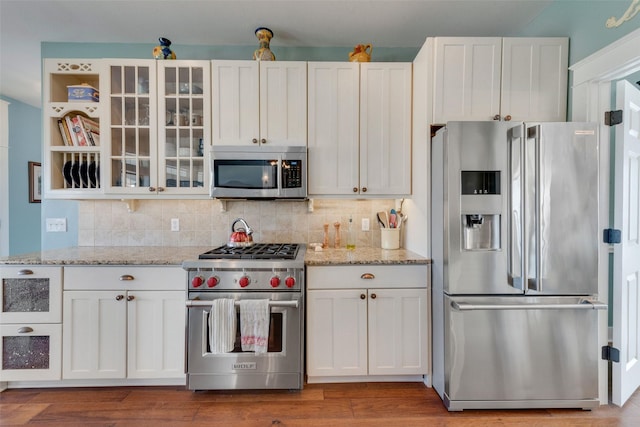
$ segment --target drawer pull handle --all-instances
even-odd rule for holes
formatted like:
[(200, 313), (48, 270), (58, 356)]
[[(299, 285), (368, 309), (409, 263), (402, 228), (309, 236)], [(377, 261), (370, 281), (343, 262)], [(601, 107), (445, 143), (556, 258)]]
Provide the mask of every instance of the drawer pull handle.
[(134, 300), (135, 297), (132, 295), (128, 295), (127, 297), (127, 301), (131, 301)]
[(118, 301), (120, 301), (125, 297), (122, 295), (118, 295), (114, 298)]
[(374, 293), (370, 295), (372, 296), (371, 297), (372, 299), (376, 299), (377, 297), (378, 296)]
[(32, 270), (28, 269), (23, 269), (18, 271), (18, 275), (30, 275), (34, 274)]
[(365, 294), (361, 294), (360, 297), (360, 299), (364, 300), (365, 298), (366, 300), (366, 295)]
[(374, 279), (375, 278), (374, 274), (370, 273), (365, 273), (361, 275), (361, 279), (370, 280)]
[(120, 276), (119, 280), (122, 281), (130, 281), (134, 280), (134, 277), (131, 275), (126, 274), (121, 276)]
[(25, 333), (29, 333), (34, 331), (33, 328), (26, 326), (18, 329), (18, 333), (22, 334)]

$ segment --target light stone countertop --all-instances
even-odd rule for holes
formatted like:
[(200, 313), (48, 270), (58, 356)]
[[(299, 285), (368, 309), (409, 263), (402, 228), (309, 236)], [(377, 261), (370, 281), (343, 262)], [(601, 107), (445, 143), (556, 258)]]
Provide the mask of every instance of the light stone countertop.
[[(148, 247), (117, 246), (119, 247), (76, 247), (44, 251), (6, 257), (0, 257), (0, 265), (148, 265), (181, 265), (184, 260), (196, 260), (199, 254), (208, 251), (212, 247)], [(306, 250), (305, 265), (338, 265), (361, 264), (427, 264), (431, 262), (429, 259), (404, 249), (392, 250), (384, 250), (379, 248), (359, 247), (354, 250), (338, 249), (325, 249), (320, 252), (316, 252), (310, 247)]]
[(308, 248), (305, 257), (305, 265), (310, 266), (333, 265), (368, 264), (428, 264), (432, 262), (429, 259), (412, 252), (405, 249), (388, 250), (372, 247), (356, 247), (356, 250), (336, 249), (325, 249), (316, 252), (313, 248)]

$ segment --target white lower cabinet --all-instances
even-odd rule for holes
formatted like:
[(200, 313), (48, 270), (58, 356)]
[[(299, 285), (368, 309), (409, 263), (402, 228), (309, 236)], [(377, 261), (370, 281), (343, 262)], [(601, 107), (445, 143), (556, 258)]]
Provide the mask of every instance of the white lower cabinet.
[(73, 267), (65, 269), (65, 287), (63, 301), (63, 379), (125, 379), (184, 378), (185, 298), (186, 273), (180, 267)]
[(429, 374), (428, 337), (429, 318), (428, 269), (427, 265), (390, 265), (386, 266), (353, 266), (307, 267), (307, 382), (325, 382), (333, 377), (340, 381), (350, 376), (353, 380), (373, 381), (387, 379), (417, 378)]

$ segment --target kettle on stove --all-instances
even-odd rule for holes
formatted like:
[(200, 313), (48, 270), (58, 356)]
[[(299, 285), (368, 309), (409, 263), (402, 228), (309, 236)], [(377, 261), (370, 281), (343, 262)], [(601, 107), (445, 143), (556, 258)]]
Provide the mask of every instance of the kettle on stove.
[[(236, 218), (232, 224), (231, 229), (231, 235), (227, 246), (232, 247), (244, 247), (253, 245), (253, 240), (252, 235), (253, 231), (251, 228), (243, 218)], [(239, 221), (245, 228), (240, 227), (236, 231), (235, 226)]]

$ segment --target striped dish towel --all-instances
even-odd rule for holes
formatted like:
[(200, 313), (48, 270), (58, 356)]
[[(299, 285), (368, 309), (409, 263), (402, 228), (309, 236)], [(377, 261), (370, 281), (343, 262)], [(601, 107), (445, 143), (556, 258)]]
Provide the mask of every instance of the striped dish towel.
[(234, 348), (237, 328), (236, 313), (233, 299), (227, 299), (223, 298), (213, 300), (209, 317), (210, 347), (211, 353), (216, 354), (231, 352)]

